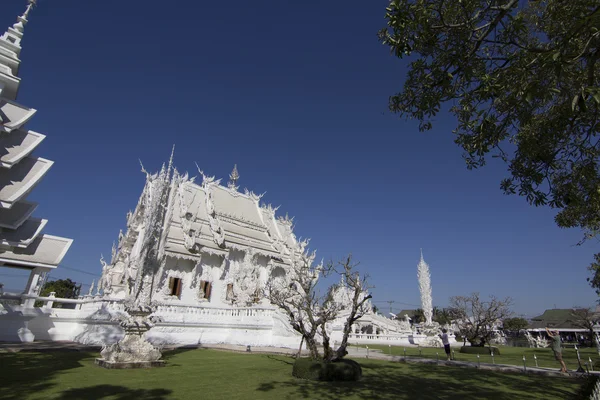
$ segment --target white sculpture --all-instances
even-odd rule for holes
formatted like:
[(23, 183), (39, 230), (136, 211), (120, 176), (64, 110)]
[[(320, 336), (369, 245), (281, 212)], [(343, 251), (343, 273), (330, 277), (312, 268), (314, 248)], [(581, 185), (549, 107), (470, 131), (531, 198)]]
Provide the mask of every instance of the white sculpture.
[[(102, 359), (97, 359), (97, 363), (103, 366), (121, 365), (125, 363), (132, 367), (142, 367), (162, 365), (158, 360), (162, 357), (160, 350), (147, 341), (144, 334), (161, 318), (149, 316), (156, 310), (152, 300), (153, 290), (152, 286), (153, 278), (158, 272), (164, 253), (161, 249), (161, 241), (164, 229), (164, 218), (170, 195), (173, 152), (167, 170), (164, 165), (160, 173), (156, 175), (147, 174), (147, 182), (146, 187), (151, 189), (145, 192), (144, 203), (137, 205), (143, 207), (144, 228), (138, 236), (139, 250), (132, 262), (137, 264), (137, 273), (134, 279), (132, 290), (126, 300), (125, 313), (120, 314), (117, 318), (125, 332), (124, 338), (117, 343), (103, 347), (101, 353)], [(104, 282), (111, 283), (107, 276), (103, 273)]]
[(417, 273), (418, 277), (419, 287), (421, 298), (422, 309), (425, 317), (425, 326), (432, 324), (433, 309), (432, 304), (432, 294), (430, 273), (428, 264), (424, 260), (422, 250), (421, 251), (421, 257), (417, 267), (418, 267)]
[(545, 339), (540, 336), (538, 337), (534, 337), (529, 331), (525, 331), (525, 335), (528, 342), (530, 348), (546, 348), (549, 346), (549, 342)]
[(490, 344), (495, 345), (506, 345), (507, 343), (506, 337), (504, 335), (501, 331), (494, 331), (490, 340)]

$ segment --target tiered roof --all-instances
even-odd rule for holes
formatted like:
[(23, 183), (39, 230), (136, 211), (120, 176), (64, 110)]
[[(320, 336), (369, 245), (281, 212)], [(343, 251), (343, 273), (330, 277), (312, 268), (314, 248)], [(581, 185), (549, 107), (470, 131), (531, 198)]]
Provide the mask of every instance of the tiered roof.
[(273, 259), (276, 263), (290, 258), (290, 249), (295, 249), (297, 245), (296, 238), (293, 233), (291, 220), (275, 216), (276, 211), (273, 207), (259, 204), (262, 197), (246, 190), (244, 193), (239, 192), (235, 184), (239, 176), (236, 168), (232, 174), (237, 179), (226, 187), (211, 178), (204, 177), (202, 184), (198, 184), (186, 178), (178, 178), (177, 173), (173, 180), (177, 195), (173, 197), (171, 207), (172, 211), (168, 227), (165, 245), (165, 251), (176, 257), (192, 258), (199, 252), (206, 252), (218, 254), (224, 254), (231, 249), (245, 250), (250, 248), (257, 253)]
[(0, 265), (30, 268), (40, 267), (55, 268), (61, 261), (72, 243), (71, 239), (41, 234), (48, 221), (43, 219), (31, 217), (38, 204), (24, 200), (26, 196), (33, 190), (52, 165), (52, 161), (30, 155), (45, 138), (43, 134), (28, 130), (23, 127), (35, 114), (37, 110), (15, 103), (21, 79), (17, 76), (20, 64), (21, 41), (28, 15), (36, 1), (29, 0), (25, 13), (19, 17), (17, 22), (0, 37)]

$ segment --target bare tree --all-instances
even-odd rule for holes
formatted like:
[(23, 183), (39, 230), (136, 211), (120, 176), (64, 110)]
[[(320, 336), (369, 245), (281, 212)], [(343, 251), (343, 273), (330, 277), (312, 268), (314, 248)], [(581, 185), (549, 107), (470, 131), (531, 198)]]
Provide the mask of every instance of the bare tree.
[(582, 329), (586, 329), (589, 337), (590, 343), (593, 347), (594, 343), (595, 337), (594, 327), (596, 326), (596, 322), (600, 319), (600, 315), (589, 308), (575, 307), (571, 310), (569, 321), (570, 320), (573, 325), (577, 327)]
[(510, 308), (512, 304), (512, 300), (509, 296), (504, 299), (500, 299), (491, 295), (489, 301), (483, 301), (480, 297), (479, 293), (473, 293), (469, 296), (454, 296), (450, 298), (450, 309), (453, 319), (457, 325), (461, 336), (464, 338), (465, 342), (468, 340), (473, 346), (483, 346), (490, 341), (493, 334), (494, 327), (499, 321), (512, 315)]
[[(315, 253), (308, 253), (304, 252), (292, 258), (292, 266), (285, 278), (279, 277), (271, 278), (267, 283), (265, 290), (265, 295), (272, 303), (281, 309), (288, 315), (292, 328), (302, 335), (302, 342), (306, 343), (312, 359), (320, 359), (317, 341), (317, 335), (321, 336), (324, 352), (322, 359), (328, 362), (333, 360), (342, 358), (345, 354), (349, 336), (353, 324), (365, 314), (370, 311), (370, 306), (367, 302), (372, 297), (367, 292), (367, 275), (362, 276), (353, 269), (359, 264), (353, 264), (350, 255), (342, 262), (335, 263), (331, 261), (325, 265), (321, 264), (314, 266)], [(342, 311), (348, 311), (344, 328), (342, 344), (335, 352), (330, 348), (330, 323), (337, 318)], [(341, 283), (331, 285), (324, 296), (319, 295), (316, 287), (319, 276), (327, 276), (335, 271), (342, 276)]]
[(368, 302), (372, 297), (367, 291), (373, 287), (368, 285), (368, 274), (360, 275), (356, 268), (360, 263), (353, 263), (351, 253), (345, 260), (338, 262), (336, 266), (331, 262), (330, 265), (335, 271), (341, 275), (342, 279), (340, 284), (349, 297), (349, 301), (347, 305), (341, 304), (341, 310), (348, 310), (349, 312), (344, 325), (342, 341), (334, 356), (337, 360), (343, 358), (347, 353), (348, 338), (352, 331), (352, 325), (372, 309)]
[(265, 296), (276, 306), (283, 310), (289, 318), (291, 326), (294, 330), (301, 334), (302, 338), (309, 350), (311, 358), (319, 359), (316, 336), (320, 327), (335, 318), (337, 314), (333, 308), (335, 304), (329, 300), (329, 293), (324, 297), (319, 296), (316, 286), (320, 275), (325, 277), (330, 271), (323, 264), (313, 265), (315, 253), (304, 252), (297, 254), (293, 254), (291, 268), (284, 278), (278, 277), (269, 279), (265, 288)]

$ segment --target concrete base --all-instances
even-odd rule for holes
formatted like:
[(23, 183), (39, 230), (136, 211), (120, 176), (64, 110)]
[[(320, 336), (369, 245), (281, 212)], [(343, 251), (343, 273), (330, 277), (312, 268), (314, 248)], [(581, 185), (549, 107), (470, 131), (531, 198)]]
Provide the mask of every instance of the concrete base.
[(101, 367), (109, 369), (127, 369), (142, 368), (165, 367), (166, 362), (162, 360), (156, 361), (130, 362), (113, 362), (102, 359), (95, 359), (95, 364)]

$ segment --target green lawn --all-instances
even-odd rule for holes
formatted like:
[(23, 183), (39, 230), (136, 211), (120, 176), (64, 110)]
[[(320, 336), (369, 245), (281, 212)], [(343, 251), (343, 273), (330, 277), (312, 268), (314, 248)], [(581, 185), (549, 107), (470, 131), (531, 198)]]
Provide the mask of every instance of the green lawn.
[(12, 400), (43, 399), (73, 400), (78, 399), (93, 400), (240, 399), (463, 399), (574, 399), (583, 381), (572, 379), (500, 373), (473, 369), (427, 365), (410, 365), (385, 361), (359, 359), (365, 374), (360, 382), (330, 383), (298, 380), (291, 376), (293, 359), (283, 356), (235, 353), (212, 350), (180, 350), (166, 353), (167, 367), (146, 370), (107, 370), (93, 365), (97, 354), (84, 352), (0, 353), (0, 399)]
[[(537, 358), (539, 368), (543, 367), (560, 369), (560, 364), (555, 360), (553, 352), (550, 348), (524, 348), (505, 346), (499, 346), (501, 355), (494, 354), (495, 364), (503, 364), (523, 366), (523, 356), (525, 355), (527, 367), (535, 367), (534, 353)], [(585, 348), (580, 350), (580, 354), (582, 365), (590, 358), (592, 359), (594, 370), (600, 370), (600, 358), (595, 348)], [(576, 370), (578, 367), (577, 357), (575, 349), (563, 349), (563, 358), (569, 370)], [(440, 359), (444, 360), (446, 356), (443, 348), (421, 348), (421, 357), (435, 359), (437, 353)], [(392, 355), (396, 355), (403, 356), (406, 348), (406, 355), (412, 357), (419, 357), (419, 349), (415, 347), (396, 347), (392, 346), (391, 351)], [(468, 361), (477, 362), (477, 355), (459, 353), (459, 348), (452, 348), (455, 352), (455, 359), (459, 361)], [(369, 349), (378, 349), (386, 354), (390, 354), (390, 347), (383, 345), (369, 345)], [(483, 363), (492, 363), (492, 359), (490, 355), (480, 355), (480, 361)]]

